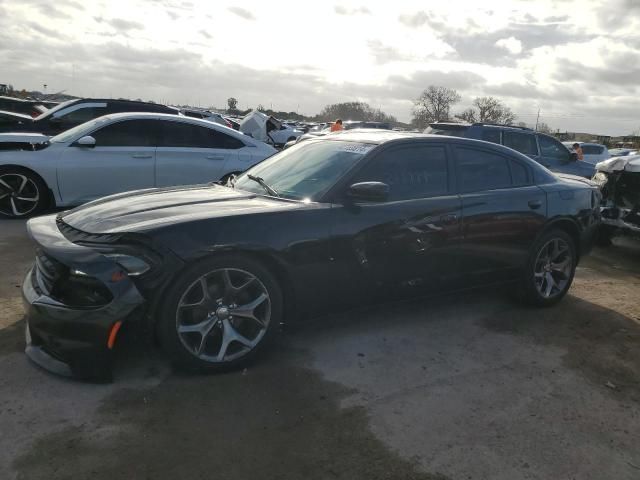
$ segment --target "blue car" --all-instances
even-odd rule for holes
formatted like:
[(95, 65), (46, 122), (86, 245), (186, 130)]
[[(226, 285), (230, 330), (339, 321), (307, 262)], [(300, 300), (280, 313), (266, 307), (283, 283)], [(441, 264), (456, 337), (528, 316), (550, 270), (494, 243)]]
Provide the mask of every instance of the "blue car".
[(481, 123), (466, 124), (462, 123), (437, 122), (430, 124), (424, 133), (455, 136), (482, 140), (506, 146), (526, 155), (533, 159), (553, 172), (575, 175), (591, 179), (595, 172), (595, 166), (587, 162), (577, 160), (576, 154), (567, 149), (562, 143), (552, 136), (535, 131), (529, 128), (516, 126)]

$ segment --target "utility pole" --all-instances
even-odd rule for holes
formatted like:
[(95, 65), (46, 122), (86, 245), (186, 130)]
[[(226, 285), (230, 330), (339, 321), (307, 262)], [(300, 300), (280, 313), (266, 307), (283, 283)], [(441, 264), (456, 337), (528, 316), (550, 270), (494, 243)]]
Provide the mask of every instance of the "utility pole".
[(537, 132), (538, 125), (540, 113), (540, 106), (538, 109), (536, 121), (535, 130)]

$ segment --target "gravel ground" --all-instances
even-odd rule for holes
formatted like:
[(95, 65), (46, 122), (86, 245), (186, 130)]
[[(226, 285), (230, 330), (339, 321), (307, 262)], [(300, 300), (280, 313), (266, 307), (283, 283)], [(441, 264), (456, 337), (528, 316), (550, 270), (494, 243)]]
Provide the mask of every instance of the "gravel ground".
[(515, 305), (500, 291), (485, 291), (362, 309), (320, 319), (280, 335), (275, 349), (246, 371), (214, 376), (188, 376), (173, 372), (154, 346), (127, 330), (118, 346), (115, 384), (105, 385), (84, 384), (52, 376), (28, 363), (22, 352), (23, 315), (18, 286), (33, 256), (33, 248), (26, 238), (23, 222), (0, 221), (0, 408), (0, 479), (172, 479), (176, 478), (347, 479), (640, 479), (640, 245), (628, 239), (617, 240), (611, 249), (597, 250), (580, 265), (570, 295), (557, 307), (539, 311)]

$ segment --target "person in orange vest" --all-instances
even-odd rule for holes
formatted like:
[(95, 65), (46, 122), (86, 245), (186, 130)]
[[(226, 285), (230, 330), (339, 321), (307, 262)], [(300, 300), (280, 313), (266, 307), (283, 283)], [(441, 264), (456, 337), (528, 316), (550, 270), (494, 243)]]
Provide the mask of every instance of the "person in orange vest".
[(582, 161), (580, 160), (584, 160), (584, 155), (579, 143), (574, 143), (573, 145), (573, 149), (574, 151), (577, 155), (577, 160)]
[(342, 119), (338, 119), (331, 125), (330, 130), (330, 132), (335, 132), (343, 130), (343, 124)]

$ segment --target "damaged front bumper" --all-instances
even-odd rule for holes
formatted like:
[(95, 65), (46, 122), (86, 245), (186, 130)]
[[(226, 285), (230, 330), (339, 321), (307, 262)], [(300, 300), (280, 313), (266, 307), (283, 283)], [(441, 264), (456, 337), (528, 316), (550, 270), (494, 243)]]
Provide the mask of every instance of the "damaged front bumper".
[(601, 218), (602, 224), (612, 227), (627, 230), (636, 233), (640, 233), (640, 215), (637, 209), (621, 208), (613, 206), (601, 207)]
[(38, 251), (35, 264), (26, 276), (22, 288), (26, 312), (26, 354), (36, 364), (54, 373), (94, 381), (111, 381), (113, 329), (137, 314), (142, 310), (145, 301), (133, 282), (116, 262), (87, 247), (74, 244), (62, 235), (56, 224), (55, 214), (30, 220), (27, 227), (30, 235), (37, 245)]

